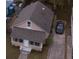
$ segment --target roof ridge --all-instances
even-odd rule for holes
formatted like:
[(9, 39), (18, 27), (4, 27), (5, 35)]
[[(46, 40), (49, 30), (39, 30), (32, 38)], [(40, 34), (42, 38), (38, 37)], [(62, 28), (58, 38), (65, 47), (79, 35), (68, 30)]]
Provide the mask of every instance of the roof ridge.
[(43, 31), (36, 30), (25, 28), (23, 28), (15, 26), (15, 28), (25, 29), (34, 31), (39, 32), (41, 32), (46, 33)]

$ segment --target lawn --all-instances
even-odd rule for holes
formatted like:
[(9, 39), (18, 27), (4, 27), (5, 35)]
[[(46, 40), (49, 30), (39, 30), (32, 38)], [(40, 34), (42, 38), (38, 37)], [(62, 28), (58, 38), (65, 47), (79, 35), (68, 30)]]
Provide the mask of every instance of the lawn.
[(29, 56), (28, 54), (28, 59), (47, 59), (47, 57), (48, 47), (46, 46), (44, 46), (43, 50), (40, 52), (39, 52), (32, 50), (32, 52), (31, 52)]
[(7, 34), (6, 37), (6, 59), (18, 59), (19, 53), (19, 48), (15, 47), (11, 45), (10, 40), (9, 34)]

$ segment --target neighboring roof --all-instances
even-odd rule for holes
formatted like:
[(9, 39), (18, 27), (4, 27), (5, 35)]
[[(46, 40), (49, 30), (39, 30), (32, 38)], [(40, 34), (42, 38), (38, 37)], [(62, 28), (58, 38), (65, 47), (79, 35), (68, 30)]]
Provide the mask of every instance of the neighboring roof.
[(14, 27), (12, 30), (11, 36), (15, 38), (21, 39), (20, 38), (28, 40), (37, 42), (42, 43), (44, 42), (46, 36), (45, 32), (39, 31), (38, 31), (27, 29), (22, 28)]
[(15, 24), (19, 23), (26, 20), (30, 20), (36, 24), (47, 32), (51, 31), (50, 30), (51, 23), (53, 18), (53, 12), (48, 8), (40, 2), (38, 1), (36, 2), (31, 4), (25, 7), (18, 16), (18, 17), (15, 22)]

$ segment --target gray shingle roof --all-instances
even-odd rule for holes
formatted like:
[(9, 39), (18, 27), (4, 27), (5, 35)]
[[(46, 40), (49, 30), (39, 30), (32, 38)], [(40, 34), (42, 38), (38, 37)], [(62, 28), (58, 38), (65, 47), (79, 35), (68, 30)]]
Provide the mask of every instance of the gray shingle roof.
[(26, 29), (22, 28), (14, 27), (12, 30), (11, 36), (15, 38), (21, 39), (19, 38), (28, 40), (38, 42), (40, 43), (41, 41), (43, 43), (45, 40), (45, 36), (46, 36), (45, 32), (32, 30), (30, 29)]
[(32, 3), (32, 4), (25, 7), (21, 12), (15, 22), (16, 23), (14, 24), (19, 23), (25, 20), (30, 20), (34, 22), (36, 24), (47, 32), (51, 31), (50, 30), (51, 23), (53, 18), (53, 12), (48, 8), (44, 5), (38, 1), (34, 3)]

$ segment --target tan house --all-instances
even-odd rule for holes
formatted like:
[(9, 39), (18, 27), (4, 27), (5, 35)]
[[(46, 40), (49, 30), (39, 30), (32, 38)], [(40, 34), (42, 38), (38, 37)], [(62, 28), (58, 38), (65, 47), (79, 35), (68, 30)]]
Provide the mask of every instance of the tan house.
[(26, 51), (28, 51), (26, 50), (31, 51), (31, 49), (38, 50), (36, 51), (41, 51), (44, 43), (45, 43), (45, 41), (49, 34), (52, 21), (53, 17), (53, 12), (47, 7), (43, 4), (41, 2), (37, 1), (38, 2), (32, 3), (24, 8), (20, 13), (16, 19), (13, 26), (12, 26), (11, 41), (12, 45), (19, 46), (20, 46), (20, 50)]

